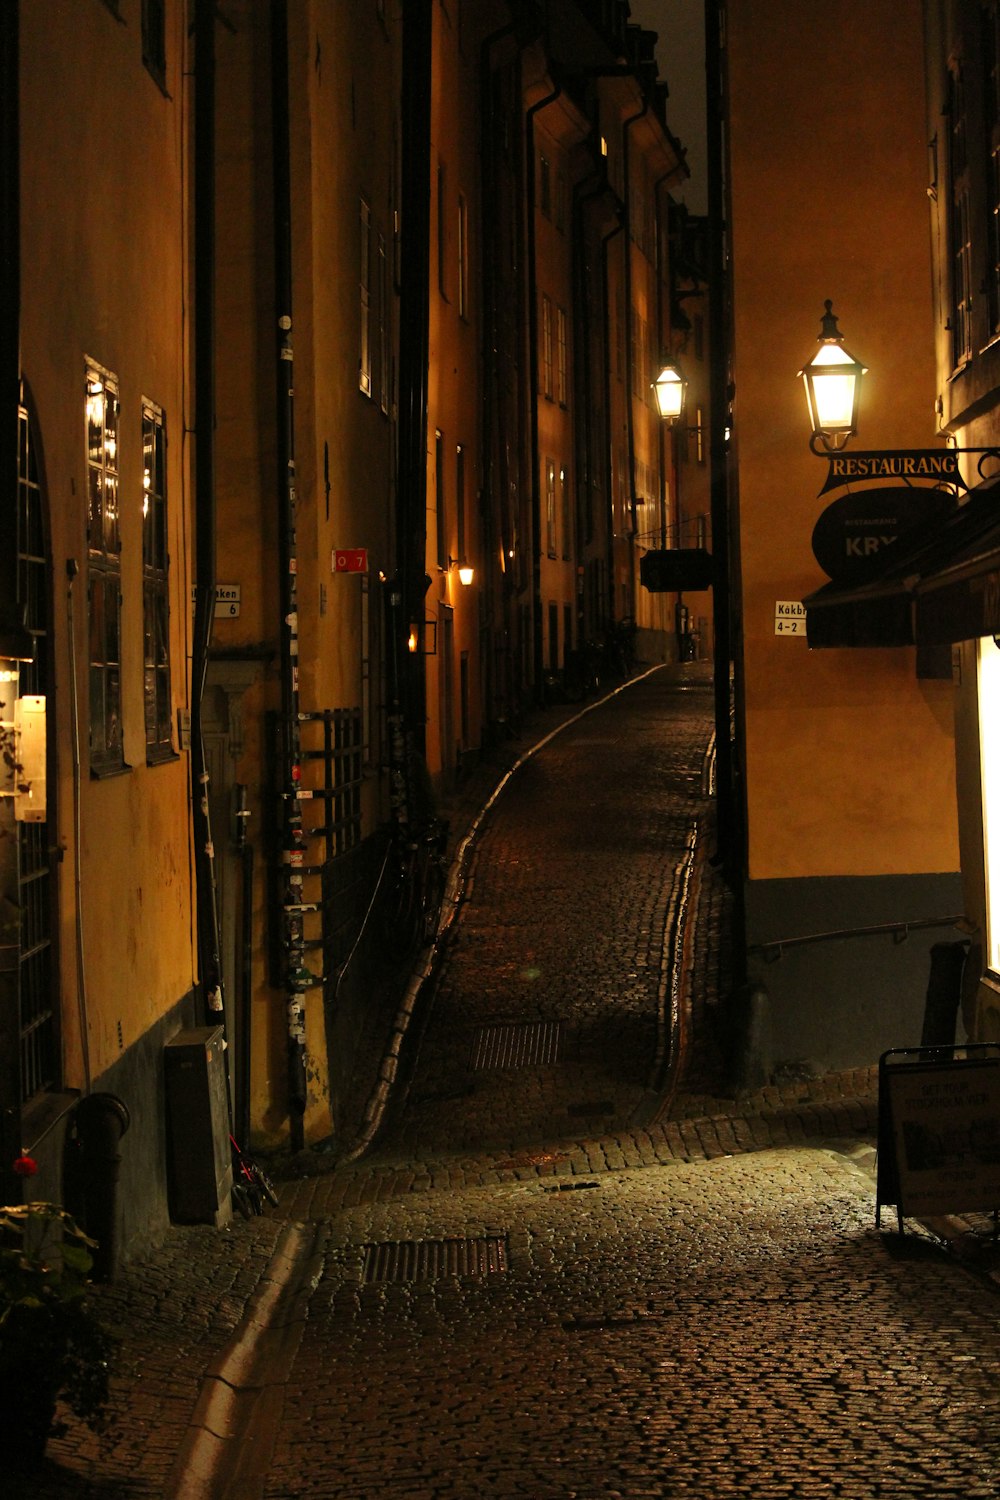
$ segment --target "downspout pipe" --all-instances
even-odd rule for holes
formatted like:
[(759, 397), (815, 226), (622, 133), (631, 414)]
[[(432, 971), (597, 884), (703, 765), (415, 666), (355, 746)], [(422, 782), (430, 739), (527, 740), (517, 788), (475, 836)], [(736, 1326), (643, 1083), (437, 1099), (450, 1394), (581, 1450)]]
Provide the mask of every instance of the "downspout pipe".
[(289, 1145), (293, 1152), (303, 1149), (307, 1097), (304, 986), (310, 982), (305, 957), (302, 915), (303, 902), (301, 861), (295, 858), (304, 843), (300, 800), (300, 764), (296, 502), (292, 293), (291, 166), (288, 19), (287, 0), (271, 0), (272, 173), (274, 208), (274, 316), (276, 471), (275, 475), (278, 522), (281, 698), (279, 764), (281, 811), (281, 868), (277, 885), (283, 894), (282, 925), (286, 1028)]
[(33, 639), (25, 624), (25, 605), (17, 599), (18, 552), (17, 541), (18, 415), (20, 400), (20, 237), (19, 2), (4, 5), (0, 19), (0, 105), (3, 141), (0, 145), (0, 263), (4, 267), (0, 283), (0, 378), (2, 385), (0, 432), (0, 658), (32, 660), (34, 652)]
[(530, 445), (532, 468), (532, 655), (535, 698), (540, 700), (543, 692), (544, 664), (541, 588), (541, 516), (540, 449), (538, 405), (538, 315), (535, 146), (534, 123), (537, 114), (562, 95), (562, 85), (557, 86), (526, 110), (526, 186), (528, 243), (527, 248), (529, 347), (528, 351), (530, 406)]
[(627, 323), (625, 345), (626, 377), (626, 422), (629, 486), (629, 545), (632, 562), (630, 569), (630, 585), (634, 586), (635, 514), (636, 492), (635, 455), (635, 425), (633, 381), (634, 370), (632, 329), (633, 325), (631, 224), (630, 133), (631, 127), (646, 116), (649, 110), (649, 98), (645, 95), (642, 108), (624, 120), (622, 126), (624, 194), (624, 292)]
[(607, 619), (602, 624), (606, 627), (614, 622), (616, 614), (614, 548), (614, 483), (611, 373), (613, 336), (612, 336), (608, 270), (610, 241), (624, 231), (624, 209), (619, 200), (620, 219), (617, 226), (603, 235), (601, 244), (604, 339), (604, 400), (605, 434), (606, 502), (605, 506), (607, 535), (606, 540), (607, 566), (606, 592)]
[[(497, 242), (496, 143), (492, 105), (492, 56), (496, 48), (507, 39), (520, 36), (521, 22), (515, 19), (486, 36), (480, 45), (479, 99), (480, 113), (480, 160), (483, 171), (480, 186), (480, 244), (483, 317), (481, 321), (482, 417), (480, 464), (483, 521), (490, 521), (483, 548), (487, 594), (486, 605), (492, 644), (484, 665), (487, 676), (486, 699), (490, 720), (510, 712), (508, 671), (505, 666), (502, 683), (497, 681), (497, 653), (493, 636), (499, 624), (506, 645), (511, 638), (510, 599), (502, 574), (498, 581), (494, 559), (499, 547), (505, 563), (510, 534), (509, 495), (504, 484), (498, 493), (494, 448), (494, 426), (500, 406), (497, 390), (498, 382), (497, 278), (496, 273)], [(528, 42), (519, 38), (517, 45), (521, 50)], [(541, 29), (534, 27), (531, 40)]]
[[(19, 4), (8, 4), (0, 12), (0, 240), (4, 276), (0, 277), (0, 512), (0, 656), (10, 657), (12, 648), (25, 636), (24, 611), (16, 607), (17, 581), (18, 414), (20, 397), (19, 342), (20, 295), (19, 110)], [(20, 1049), (10, 1032), (0, 1054), (0, 1186), (6, 1203), (21, 1201), (23, 1183), (10, 1166), (22, 1150), (20, 1096)], [(17, 975), (8, 970), (0, 975), (6, 1011), (17, 1004)]]
[[(424, 654), (426, 575), (426, 459), (428, 390), (431, 181), (431, 108), (433, 0), (408, 0), (403, 9), (403, 47), (401, 193), (402, 198), (399, 374), (397, 564), (402, 607), (395, 612), (399, 637), (396, 650), (404, 672), (402, 703), (405, 727), (414, 749), (423, 755), (426, 744), (426, 659)], [(410, 653), (407, 642), (411, 627), (415, 630), (417, 650)]]
[(195, 144), (194, 176), (195, 464), (195, 573), (196, 595), (192, 658), (191, 711), (192, 807), (196, 881), (196, 918), (201, 999), (206, 1021), (220, 1021), (223, 1013), (222, 973), (216, 895), (214, 856), (209, 810), (208, 773), (203, 730), (203, 702), (213, 624), (216, 577), (215, 448), (215, 9), (214, 0), (196, 0), (194, 18), (194, 122)]
[[(736, 889), (742, 888), (736, 868), (739, 859), (738, 814), (730, 717), (730, 670), (733, 657), (731, 585), (731, 525), (727, 443), (729, 361), (730, 347), (725, 232), (725, 193), (723, 63), (720, 6), (712, 0), (705, 5), (708, 181), (708, 253), (710, 357), (709, 386), (710, 428), (710, 501), (714, 566), (713, 584), (714, 630), (714, 696), (717, 769), (718, 825), (718, 854)], [(736, 944), (737, 953), (745, 952), (745, 945)]]
[(580, 335), (575, 341), (575, 371), (579, 386), (579, 398), (575, 410), (581, 414), (577, 452), (578, 503), (577, 507), (578, 535), (588, 546), (594, 539), (592, 492), (593, 484), (593, 421), (592, 376), (590, 353), (592, 332), (585, 237), (585, 206), (609, 191), (606, 171), (600, 169), (593, 186), (585, 188), (583, 183), (575, 184), (573, 192), (573, 264), (575, 295), (581, 324)]

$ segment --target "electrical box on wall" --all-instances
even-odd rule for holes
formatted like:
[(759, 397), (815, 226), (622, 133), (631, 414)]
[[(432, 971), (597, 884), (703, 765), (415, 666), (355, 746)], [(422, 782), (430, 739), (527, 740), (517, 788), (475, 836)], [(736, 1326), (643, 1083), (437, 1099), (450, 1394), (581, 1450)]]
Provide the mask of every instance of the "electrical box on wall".
[(232, 1157), (229, 1137), (223, 1027), (202, 1027), (179, 1032), (164, 1047), (164, 1059), (167, 1115), (168, 1175), (171, 1215), (176, 1222), (221, 1224), (231, 1219)]
[(15, 819), (21, 822), (44, 822), (46, 818), (46, 698), (40, 695), (26, 695), (15, 699), (14, 715), (17, 767), (15, 775), (16, 784), (14, 805)]

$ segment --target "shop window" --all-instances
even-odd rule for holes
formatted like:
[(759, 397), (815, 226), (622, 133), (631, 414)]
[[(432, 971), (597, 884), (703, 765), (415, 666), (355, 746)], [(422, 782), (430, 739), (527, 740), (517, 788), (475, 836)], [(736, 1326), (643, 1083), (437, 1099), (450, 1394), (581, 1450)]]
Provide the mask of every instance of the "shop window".
[(142, 416), (143, 482), (143, 602), (145, 727), (147, 760), (153, 762), (172, 756), (169, 632), (169, 562), (167, 528), (166, 463), (166, 433), (163, 413), (153, 402), (144, 402)]
[(116, 378), (89, 361), (86, 372), (86, 430), (87, 448), (90, 755), (91, 772), (100, 776), (124, 768), (121, 692), (121, 569), (120, 560), (118, 440), (119, 402)]

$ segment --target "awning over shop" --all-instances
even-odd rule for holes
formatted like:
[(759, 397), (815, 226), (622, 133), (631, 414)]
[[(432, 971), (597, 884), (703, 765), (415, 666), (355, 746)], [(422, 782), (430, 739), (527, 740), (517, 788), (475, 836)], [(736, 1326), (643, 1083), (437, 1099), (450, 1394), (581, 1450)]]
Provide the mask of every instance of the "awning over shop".
[(983, 635), (1000, 634), (1000, 474), (977, 485), (964, 505), (900, 535), (880, 556), (877, 574), (865, 584), (853, 586), (828, 584), (803, 600), (806, 610), (808, 643), (812, 648), (861, 646), (942, 645)]

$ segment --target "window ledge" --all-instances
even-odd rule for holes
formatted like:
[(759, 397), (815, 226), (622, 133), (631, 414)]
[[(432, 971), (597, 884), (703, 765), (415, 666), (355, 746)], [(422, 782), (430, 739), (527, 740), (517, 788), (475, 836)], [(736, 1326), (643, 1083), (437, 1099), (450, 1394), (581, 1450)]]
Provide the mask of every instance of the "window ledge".
[(76, 1106), (81, 1096), (79, 1090), (53, 1090), (37, 1095), (26, 1103), (22, 1110), (21, 1131), (25, 1151), (30, 1155), (60, 1120)]
[(130, 774), (133, 768), (130, 764), (123, 762), (117, 765), (90, 765), (90, 775), (92, 780), (108, 780), (120, 776)]

